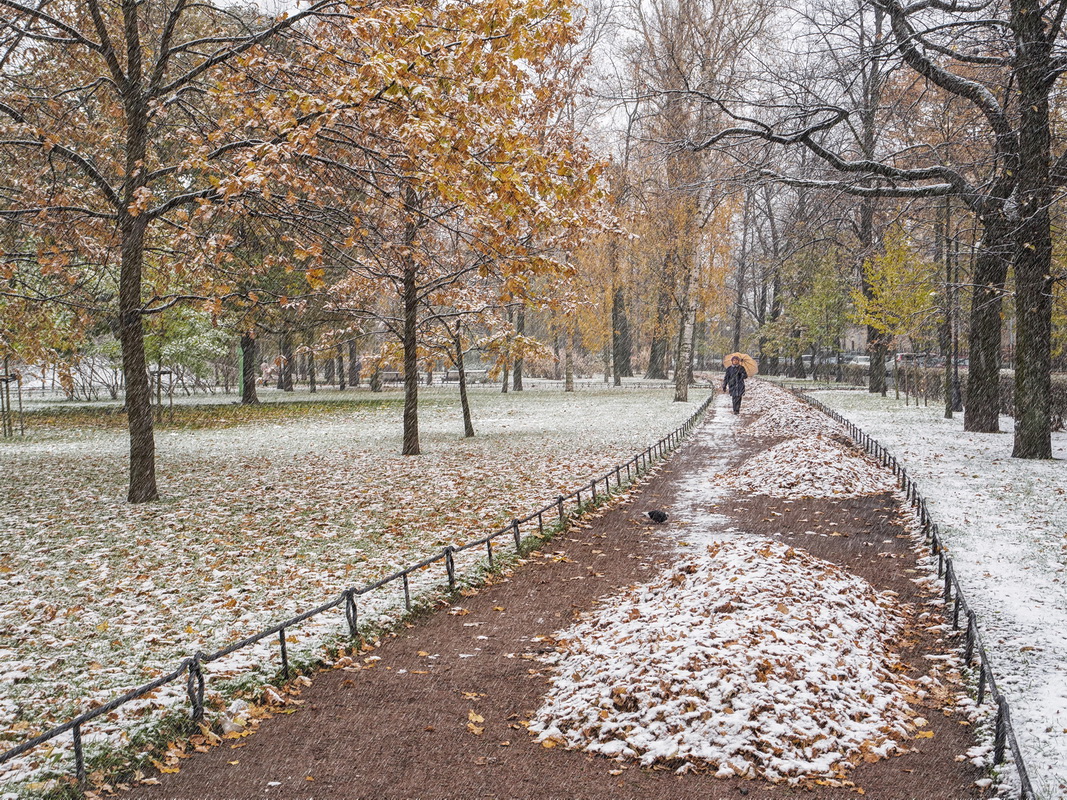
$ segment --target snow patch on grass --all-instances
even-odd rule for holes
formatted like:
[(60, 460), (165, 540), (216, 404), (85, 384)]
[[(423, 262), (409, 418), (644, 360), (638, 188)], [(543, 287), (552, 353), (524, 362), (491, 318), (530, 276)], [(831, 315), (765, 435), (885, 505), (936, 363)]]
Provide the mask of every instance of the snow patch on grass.
[[(353, 403), (351, 408), (305, 415), (296, 420), (157, 431), (158, 470), (163, 500), (133, 507), (124, 501), (128, 442), (123, 431), (67, 427), (0, 443), (4, 464), (0, 479), (0, 685), (0, 749), (5, 749), (172, 669), (195, 651), (212, 651), (441, 551), (442, 546), (478, 539), (604, 473), (685, 420), (702, 398), (675, 404), (668, 390), (480, 393), (472, 395), (478, 437), (464, 440), (455, 391), (430, 393), (421, 405), (422, 457), (400, 457), (401, 407)], [(185, 707), (184, 686), (179, 681), (87, 728), (84, 735), (120, 744), (128, 737), (128, 723), (150, 720), (160, 709)], [(279, 669), (277, 638), (273, 637), (207, 666), (209, 695), (220, 680), (250, 673), (265, 681)], [(324, 642), (347, 629), (342, 610), (334, 610), (287, 632), (289, 656), (296, 662), (322, 652)], [(22, 780), (48, 768), (71, 773), (71, 736), (0, 767), (0, 782)], [(396, 617), (404, 605), (400, 582), (359, 599), (360, 620), (373, 623)], [(413, 575), (413, 591), (428, 591), (444, 582), (443, 565)], [(456, 558), (459, 570), (476, 568), (485, 551), (471, 551)]]
[(1013, 722), (1034, 788), (1041, 798), (1067, 798), (1067, 460), (1067, 432), (1052, 433), (1054, 461), (1011, 459), (1013, 420), (1002, 416), (1000, 426), (1005, 433), (986, 434), (963, 431), (963, 414), (945, 420), (943, 408), (913, 405), (861, 391), (826, 391), (813, 394), (889, 448), (917, 483), (950, 554), (969, 603), (975, 610), (999, 688), (1009, 700)]

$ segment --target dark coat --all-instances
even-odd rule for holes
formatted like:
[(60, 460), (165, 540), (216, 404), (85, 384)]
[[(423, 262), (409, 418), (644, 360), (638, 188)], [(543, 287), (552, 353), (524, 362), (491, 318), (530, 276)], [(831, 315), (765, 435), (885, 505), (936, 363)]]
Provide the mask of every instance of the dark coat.
[(748, 376), (744, 367), (740, 365), (730, 365), (726, 370), (722, 385), (723, 391), (728, 391), (731, 395), (736, 397), (744, 395), (745, 391), (745, 380)]

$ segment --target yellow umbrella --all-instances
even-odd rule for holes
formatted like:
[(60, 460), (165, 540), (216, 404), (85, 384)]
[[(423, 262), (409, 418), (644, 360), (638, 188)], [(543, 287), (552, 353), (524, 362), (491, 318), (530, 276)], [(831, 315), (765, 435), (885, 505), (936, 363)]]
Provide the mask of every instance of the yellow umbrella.
[(723, 362), (723, 366), (730, 366), (734, 357), (738, 358), (741, 364), (745, 369), (748, 376), (751, 377), (758, 373), (758, 364), (752, 357), (747, 354), (739, 352), (735, 352), (725, 356)]

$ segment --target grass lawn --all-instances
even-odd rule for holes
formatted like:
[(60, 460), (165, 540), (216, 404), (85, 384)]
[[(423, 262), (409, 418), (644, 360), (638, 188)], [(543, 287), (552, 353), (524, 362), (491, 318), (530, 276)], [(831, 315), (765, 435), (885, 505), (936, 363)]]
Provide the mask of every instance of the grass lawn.
[[(438, 551), (492, 531), (606, 471), (683, 422), (707, 393), (691, 392), (691, 403), (673, 403), (670, 390), (473, 392), (475, 439), (463, 440), (457, 391), (426, 391), (421, 398), (422, 457), (402, 457), (400, 394), (321, 394), (309, 402), (270, 403), (251, 409), (226, 404), (177, 406), (162, 417), (156, 436), (161, 501), (137, 506), (125, 503), (128, 443), (122, 414), (106, 407), (38, 411), (28, 417), (27, 437), (0, 441), (0, 686), (0, 748), (6, 748), (172, 668), (199, 649), (208, 652)], [(184, 702), (184, 689), (176, 685), (87, 733), (88, 744), (119, 738), (124, 716)], [(61, 747), (50, 758), (42, 747), (24, 760), (0, 766), (0, 783), (24, 778), (51, 760), (69, 770), (69, 737), (61, 737)], [(265, 644), (211, 666), (217, 673), (274, 672), (277, 655)], [(296, 634), (290, 653), (320, 649), (325, 638), (344, 629), (339, 613)], [(371, 609), (371, 620), (401, 599), (399, 594)]]

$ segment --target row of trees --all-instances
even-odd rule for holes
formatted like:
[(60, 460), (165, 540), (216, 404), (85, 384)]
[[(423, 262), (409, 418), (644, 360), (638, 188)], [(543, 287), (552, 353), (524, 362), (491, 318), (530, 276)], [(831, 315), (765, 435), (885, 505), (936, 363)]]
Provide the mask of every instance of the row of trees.
[[(28, 362), (106, 324), (120, 342), (130, 436), (130, 502), (157, 498), (149, 376), (145, 354), (145, 318), (196, 303), (218, 323), (242, 333), (242, 349), (250, 350), (256, 332), (335, 324), (342, 339), (371, 326), (395, 333), (406, 377), (404, 453), (418, 453), (416, 376), (420, 344), (445, 330), (456, 344), (462, 318), (505, 306), (515, 298), (538, 303), (543, 289), (572, 272), (565, 255), (596, 218), (596, 164), (569, 127), (565, 110), (577, 31), (568, 2), (504, 0), (464, 4), (383, 4), (322, 0), (281, 18), (266, 18), (252, 10), (203, 4), (88, 0), (56, 7), (4, 1), (0, 146), (4, 151), (4, 316), (11, 350)], [(257, 368), (255, 358), (244, 358), (246, 377)]]
[[(982, 432), (998, 431), (1004, 344), (1009, 339), (1015, 373), (1015, 457), (1051, 458), (1051, 373), (1054, 354), (1064, 354), (1064, 263), (1051, 244), (1067, 157), (1053, 131), (1060, 114), (1053, 102), (1067, 62), (1063, 27), (1067, 3), (870, 0), (783, 2), (657, 0), (614, 7), (609, 66), (598, 85), (611, 102), (615, 161), (608, 194), (626, 232), (597, 258), (612, 280), (612, 306), (618, 320), (655, 296), (674, 317), (670, 329), (683, 342), (691, 297), (732, 349), (755, 349), (769, 372), (801, 367), (801, 353), (840, 349), (849, 323), (865, 324), (872, 391), (885, 392), (888, 353), (895, 343), (952, 357), (968, 354), (965, 428)], [(688, 253), (714, 251), (707, 234), (721, 210), (729, 267), (708, 282), (713, 292), (689, 293)], [(662, 294), (640, 281), (640, 269), (619, 277), (619, 264), (634, 264), (657, 252), (654, 235), (640, 226), (651, 219), (654, 230), (670, 232), (658, 253)], [(714, 259), (698, 258), (706, 278), (714, 274)]]
[(113, 336), (120, 346), (130, 428), (130, 501), (157, 498), (145, 321), (194, 320), (240, 339), (245, 400), (254, 399), (258, 341), (277, 341), (283, 365), (314, 357), (395, 365), (405, 381), (404, 453), (417, 454), (419, 365), (462, 366), (472, 347), (520, 383), (524, 366), (546, 353), (568, 365), (582, 352), (602, 361), (604, 374), (675, 378), (675, 399), (686, 399), (694, 362), (725, 350), (753, 348), (771, 371), (799, 362), (801, 352), (837, 348), (847, 320), (867, 325), (871, 391), (884, 391), (886, 355), (894, 337), (935, 340), (943, 353), (962, 335), (970, 358), (965, 422), (969, 430), (996, 430), (1003, 300), (1013, 292), (1018, 339), (1016, 456), (1050, 457), (1049, 392), (1056, 286), (1063, 286), (1050, 234), (1063, 165), (1053, 157), (1054, 90), (1067, 62), (1060, 42), (1067, 0), (960, 3), (948, 0), (658, 1), (578, 8), (565, 0), (483, 0), (462, 3), (317, 0), (276, 19), (250, 9), (158, 0), (78, 0), (57, 6), (0, 0), (0, 134), (3, 354), (34, 363), (84, 351), (87, 342)]
[[(777, 9), (778, 27), (747, 51), (734, 80), (724, 84), (692, 71), (657, 86), (659, 93), (684, 98), (698, 107), (708, 122), (682, 143), (698, 152), (714, 152), (747, 173), (796, 190), (792, 219), (796, 240), (788, 244), (777, 230), (771, 237), (793, 249), (793, 259), (818, 265), (829, 253), (851, 252), (867, 308), (875, 308), (875, 288), (863, 266), (894, 241), (883, 237), (895, 218), (916, 229), (943, 210), (945, 198), (968, 213), (974, 226), (974, 257), (970, 272), (969, 365), (965, 425), (969, 431), (997, 431), (1003, 300), (1011, 292), (1017, 329), (1015, 457), (1051, 458), (1051, 364), (1055, 290), (1065, 276), (1053, 253), (1052, 224), (1067, 155), (1056, 156), (1054, 99), (1067, 65), (1063, 26), (1067, 2), (1028, 0), (959, 2), (955, 0), (863, 0), (847, 3), (813, 1)], [(870, 326), (872, 389), (877, 390), (888, 342), (885, 326)], [(946, 253), (951, 214), (927, 227), (935, 230), (930, 261), (956, 261)], [(768, 220), (781, 214), (773, 199), (764, 201)], [(768, 314), (776, 314), (780, 285), (771, 294)], [(692, 27), (708, 29), (695, 13), (688, 18)], [(730, 4), (732, 12), (743, 15), (750, 4)]]

